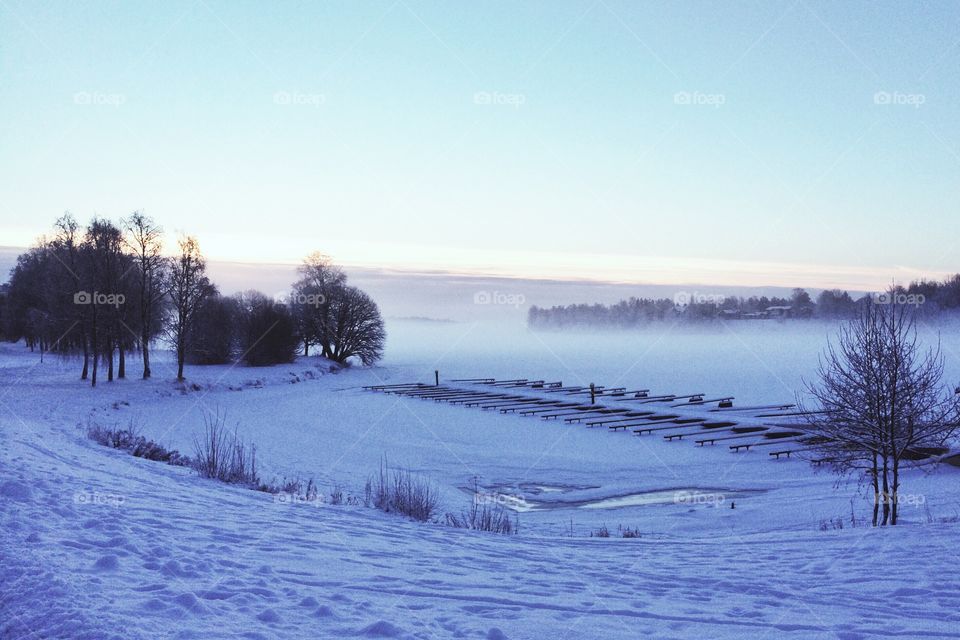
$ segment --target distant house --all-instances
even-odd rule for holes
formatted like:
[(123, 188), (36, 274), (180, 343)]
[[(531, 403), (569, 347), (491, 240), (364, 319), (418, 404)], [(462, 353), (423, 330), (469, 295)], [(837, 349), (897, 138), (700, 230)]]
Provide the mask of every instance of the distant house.
[(793, 307), (789, 305), (783, 305), (781, 306), (771, 306), (766, 308), (765, 313), (767, 317), (775, 319), (782, 318), (791, 318), (793, 315)]

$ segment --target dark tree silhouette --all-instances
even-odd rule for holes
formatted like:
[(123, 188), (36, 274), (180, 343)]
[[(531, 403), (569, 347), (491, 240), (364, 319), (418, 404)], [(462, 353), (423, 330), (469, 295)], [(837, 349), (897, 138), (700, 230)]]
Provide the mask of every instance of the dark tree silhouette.
[(143, 379), (151, 378), (150, 355), (150, 344), (159, 331), (165, 292), (164, 283), (168, 261), (162, 254), (162, 229), (151, 219), (138, 210), (123, 221), (126, 232), (125, 242), (133, 257), (135, 268), (133, 276), (138, 317), (139, 339), (143, 362)]
[(364, 292), (354, 287), (346, 286), (338, 289), (331, 303), (334, 324), (333, 328), (330, 357), (335, 361), (345, 363), (352, 357), (357, 357), (365, 365), (375, 364), (382, 356), (386, 334), (383, 321), (376, 303)]
[(319, 346), (324, 357), (331, 357), (332, 332), (335, 321), (332, 315), (332, 306), (333, 300), (346, 283), (346, 277), (342, 270), (332, 262), (329, 256), (316, 252), (306, 258), (298, 268), (299, 279), (293, 284), (289, 306), (297, 324), (297, 329), (303, 343), (305, 356), (309, 354), (309, 348), (314, 345)]
[(234, 298), (221, 296), (215, 290), (201, 302), (196, 312), (193, 328), (188, 337), (185, 360), (189, 363), (202, 365), (231, 363), (237, 350), (239, 313), (238, 303)]
[(193, 327), (196, 312), (205, 298), (213, 293), (213, 288), (205, 274), (206, 264), (195, 238), (187, 236), (179, 241), (179, 254), (172, 260), (167, 277), (167, 292), (172, 307), (168, 317), (167, 330), (170, 339), (174, 346), (177, 362), (177, 380), (184, 380), (183, 372), (189, 335)]
[(287, 307), (278, 303), (259, 292), (251, 291), (237, 297), (239, 304), (239, 330), (241, 358), (246, 365), (259, 366), (291, 362), (295, 359), (299, 338), (296, 331), (296, 324)]

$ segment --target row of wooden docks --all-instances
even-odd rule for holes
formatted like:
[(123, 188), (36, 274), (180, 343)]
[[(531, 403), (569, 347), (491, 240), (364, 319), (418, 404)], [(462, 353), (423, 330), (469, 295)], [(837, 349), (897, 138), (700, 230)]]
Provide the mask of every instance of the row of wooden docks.
[(564, 386), (561, 381), (517, 379), (501, 380), (490, 378), (457, 379), (441, 384), (438, 376), (435, 384), (413, 383), (371, 385), (364, 388), (370, 391), (428, 401), (440, 402), (504, 414), (512, 414), (549, 421), (553, 420), (616, 431), (631, 432), (637, 436), (659, 435), (668, 441), (689, 439), (699, 446), (724, 445), (734, 452), (768, 448), (771, 458), (789, 457), (805, 448), (801, 441), (805, 432), (798, 426), (804, 414), (791, 403), (734, 407), (734, 396), (708, 396), (703, 393), (653, 394), (649, 389), (596, 386)]

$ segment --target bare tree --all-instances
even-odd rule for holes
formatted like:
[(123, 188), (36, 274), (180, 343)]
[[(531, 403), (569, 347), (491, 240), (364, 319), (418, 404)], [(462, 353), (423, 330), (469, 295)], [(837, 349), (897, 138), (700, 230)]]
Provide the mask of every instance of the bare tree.
[(358, 357), (364, 365), (372, 365), (381, 358), (386, 335), (383, 321), (376, 303), (364, 292), (354, 287), (340, 287), (331, 303), (333, 323), (330, 351), (330, 359), (343, 363), (352, 357)]
[(203, 301), (214, 289), (205, 274), (206, 269), (205, 260), (200, 252), (199, 246), (195, 238), (189, 236), (179, 240), (179, 254), (171, 262), (167, 279), (167, 292), (171, 301), (172, 307), (167, 326), (169, 336), (174, 345), (178, 367), (177, 380), (184, 380), (183, 371), (189, 335), (192, 328), (196, 312)]
[(820, 459), (829, 463), (840, 474), (857, 474), (870, 480), (874, 493), (873, 524), (896, 525), (899, 513), (900, 473), (902, 463), (922, 449), (940, 447), (957, 431), (960, 414), (960, 396), (943, 384), (943, 361), (939, 345), (924, 350), (918, 341), (914, 307), (895, 303), (862, 305), (859, 316), (841, 328), (835, 345), (831, 343), (821, 360), (818, 383), (807, 383), (807, 390), (815, 401), (819, 412), (808, 412), (809, 442)]
[[(82, 239), (79, 234), (79, 225), (70, 213), (66, 213), (55, 222), (57, 232), (50, 244), (50, 250), (58, 262), (54, 266), (58, 307), (62, 308), (66, 306), (72, 307), (72, 313), (64, 313), (74, 317), (74, 324), (78, 330), (78, 343), (83, 355), (81, 380), (87, 380), (89, 375), (90, 349), (88, 333), (89, 315), (87, 306), (74, 304), (73, 295), (82, 290), (83, 284), (82, 272), (83, 268), (80, 257)], [(76, 349), (78, 345), (68, 343), (66, 347)]]
[(332, 302), (346, 282), (346, 276), (340, 268), (334, 264), (329, 256), (316, 252), (306, 258), (298, 268), (299, 279), (294, 283), (291, 299), (291, 307), (304, 348), (304, 356), (309, 355), (309, 346), (314, 345), (320, 346), (322, 355), (328, 358), (332, 356), (332, 337), (335, 320), (332, 315)]
[(95, 217), (87, 227), (81, 253), (84, 258), (87, 285), (91, 288), (75, 302), (89, 305), (91, 321), (91, 349), (93, 356), (91, 386), (96, 386), (98, 374), (98, 364), (101, 357), (106, 358), (108, 366), (108, 382), (114, 378), (113, 358), (114, 351), (118, 346), (122, 349), (122, 343), (118, 342), (121, 308), (125, 301), (124, 276), (128, 266), (122, 250), (122, 233), (112, 222)]
[(132, 253), (136, 265), (135, 280), (135, 289), (137, 293), (139, 336), (143, 360), (143, 380), (151, 377), (149, 349), (151, 340), (157, 333), (163, 299), (165, 294), (164, 281), (167, 260), (162, 255), (162, 228), (140, 211), (136, 211), (123, 222), (127, 234), (125, 240), (126, 245)]

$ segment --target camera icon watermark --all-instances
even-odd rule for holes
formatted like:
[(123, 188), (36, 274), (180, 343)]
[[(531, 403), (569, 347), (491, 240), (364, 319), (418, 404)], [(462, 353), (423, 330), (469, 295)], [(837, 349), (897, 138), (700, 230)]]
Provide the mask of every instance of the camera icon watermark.
[(690, 92), (686, 91), (681, 91), (673, 94), (673, 100), (674, 104), (684, 106), (710, 106), (718, 109), (726, 103), (726, 98), (725, 94), (719, 93), (708, 93), (697, 91)]
[(513, 108), (518, 109), (526, 102), (526, 95), (517, 93), (503, 93), (496, 91), (491, 92), (487, 91), (477, 91), (473, 97), (473, 102), (478, 105), (512, 106)]
[(116, 108), (121, 106), (126, 103), (127, 99), (124, 94), (116, 93), (109, 93), (93, 91), (81, 91), (73, 94), (73, 103), (77, 105), (86, 106), (111, 106)]
[(325, 94), (319, 93), (308, 93), (296, 91), (278, 91), (273, 94), (273, 103), (282, 106), (309, 106), (317, 108), (326, 103), (326, 98)]
[(480, 491), (474, 493), (474, 504), (479, 505), (493, 505), (521, 511), (527, 510), (529, 506), (524, 496), (507, 494), (496, 492), (486, 492)]
[(897, 91), (892, 92), (882, 91), (876, 91), (873, 96), (873, 101), (875, 105), (885, 106), (889, 105), (898, 106), (911, 106), (918, 110), (922, 105), (926, 103), (926, 98), (925, 94), (913, 93), (905, 93)]
[(303, 504), (318, 507), (324, 506), (325, 502), (323, 496), (317, 493), (303, 494), (288, 492), (280, 492), (273, 495), (273, 503), (280, 505), (292, 505)]
[(516, 293), (508, 293), (496, 291), (479, 291), (474, 294), (473, 299), (474, 304), (479, 305), (491, 305), (512, 306), (518, 308), (526, 303), (525, 295)]
[(73, 297), (73, 303), (77, 305), (86, 305), (113, 306), (118, 308), (125, 303), (125, 295), (121, 293), (104, 293), (95, 291), (91, 293), (86, 291), (77, 291)]
[(678, 491), (674, 494), (673, 501), (675, 505), (695, 505), (718, 506), (724, 503), (726, 499), (725, 494), (714, 492), (686, 491)]
[(73, 495), (73, 503), (79, 505), (100, 505), (116, 507), (122, 506), (126, 498), (122, 495), (107, 493), (91, 492), (78, 492)]
[(274, 296), (275, 303), (290, 306), (311, 306), (315, 308), (319, 308), (326, 303), (326, 296), (320, 293), (280, 292)]
[(871, 294), (871, 299), (874, 304), (883, 305), (901, 305), (919, 307), (926, 303), (926, 297), (922, 294), (913, 294), (904, 292), (892, 291), (886, 292), (875, 292)]
[(683, 307), (692, 304), (700, 305), (705, 304), (710, 304), (717, 305), (721, 304), (726, 300), (726, 296), (719, 294), (706, 294), (698, 292), (679, 291), (673, 297), (673, 302), (676, 307)]

